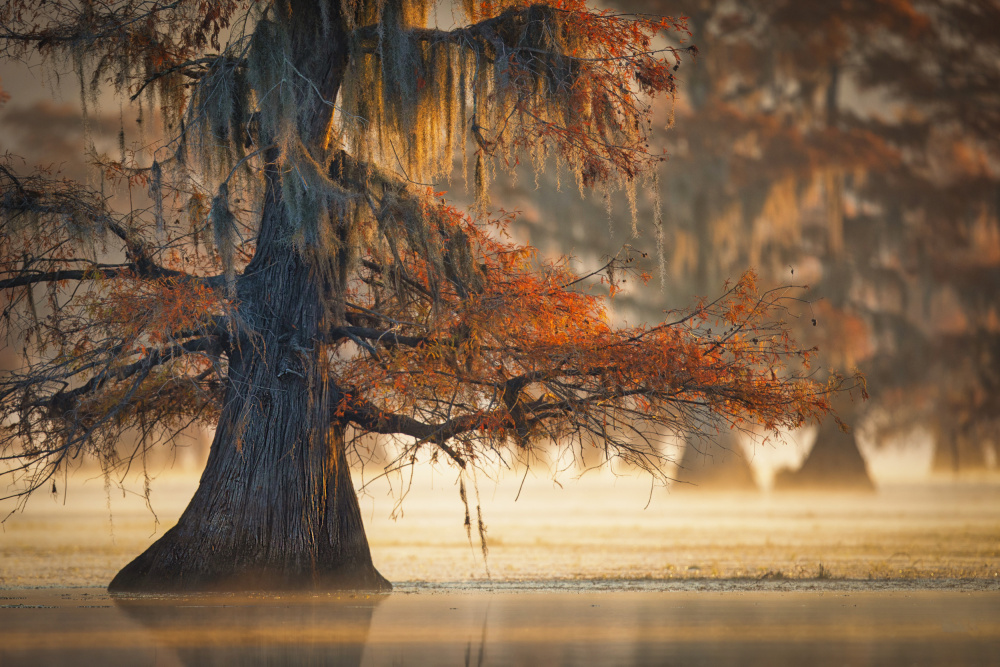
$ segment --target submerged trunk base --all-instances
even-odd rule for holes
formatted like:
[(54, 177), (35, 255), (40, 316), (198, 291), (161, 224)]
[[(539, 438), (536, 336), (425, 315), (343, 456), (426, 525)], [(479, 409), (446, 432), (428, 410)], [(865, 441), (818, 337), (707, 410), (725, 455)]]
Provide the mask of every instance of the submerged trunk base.
[(308, 590), (324, 591), (341, 590), (359, 590), (375, 592), (389, 592), (393, 587), (376, 569), (369, 558), (360, 558), (354, 561), (326, 564), (312, 568), (283, 567), (279, 565), (263, 566), (239, 565), (247, 559), (245, 554), (215, 551), (209, 554), (196, 555), (197, 549), (191, 550), (176, 528), (172, 528), (144, 553), (125, 566), (108, 585), (109, 592), (128, 593), (159, 592), (248, 592)]
[(176, 525), (118, 573), (108, 587), (111, 592), (333, 590), (390, 591), (392, 586), (374, 567), (345, 451), (344, 428), (336, 425), (322, 430), (316, 438), (302, 399), (296, 402), (296, 392), (290, 389), (267, 405), (267, 411), (244, 428), (239, 447), (233, 435), (234, 420), (224, 411), (198, 489)]

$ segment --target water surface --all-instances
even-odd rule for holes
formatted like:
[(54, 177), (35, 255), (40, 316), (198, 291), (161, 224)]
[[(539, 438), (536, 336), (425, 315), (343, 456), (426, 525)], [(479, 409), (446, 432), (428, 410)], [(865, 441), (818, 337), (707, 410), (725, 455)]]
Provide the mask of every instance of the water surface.
[(176, 596), (112, 598), (102, 589), (117, 571), (174, 523), (194, 489), (196, 478), (157, 479), (151, 498), (159, 523), (138, 494), (105, 491), (102, 479), (77, 479), (66, 498), (38, 497), (3, 525), (0, 543), (0, 665), (587, 665), (1000, 665), (1000, 484), (991, 479), (979, 484), (935, 483), (882, 487), (877, 494), (856, 496), (666, 493), (643, 482), (606, 475), (558, 484), (544, 477), (478, 483), (489, 534), (487, 559), (463, 529), (464, 511), (453, 476), (428, 476), (425, 470), (403, 502), (403, 516), (390, 517), (398, 497), (369, 486), (361, 499), (375, 564), (397, 587), (391, 595)]
[(0, 665), (341, 665), (696, 665), (700, 664), (921, 665), (992, 665), (1000, 655), (1000, 596), (995, 592), (920, 590), (882, 592), (829, 590), (702, 591), (672, 590), (565, 592), (537, 588), (530, 591), (406, 590), (387, 595), (178, 596), (113, 598), (99, 589), (7, 590), (0, 605)]

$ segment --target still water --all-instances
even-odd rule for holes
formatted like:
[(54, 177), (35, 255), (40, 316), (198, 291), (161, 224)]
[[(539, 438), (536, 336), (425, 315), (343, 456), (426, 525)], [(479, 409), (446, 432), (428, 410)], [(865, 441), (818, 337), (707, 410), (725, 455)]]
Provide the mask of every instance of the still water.
[(995, 665), (1000, 663), (1000, 595), (995, 591), (960, 592), (919, 590), (886, 592), (829, 590), (710, 591), (670, 590), (567, 592), (552, 590), (417, 590), (412, 588), (377, 597), (341, 595), (132, 597), (114, 599), (99, 589), (45, 589), (0, 591), (0, 665), (612, 665)]
[(151, 512), (140, 492), (105, 487), (101, 477), (74, 479), (58, 496), (34, 498), (25, 512), (12, 515), (0, 529), (0, 665), (546, 665), (1000, 665), (1000, 486), (994, 478), (973, 484), (940, 483), (882, 486), (877, 494), (857, 496), (712, 495), (663, 491), (621, 476), (589, 476), (560, 485), (543, 476), (479, 483), (477, 496), (488, 526), (488, 556), (466, 535), (454, 477), (425, 475), (412, 485), (401, 508), (392, 511), (402, 494), (370, 485), (360, 496), (375, 564), (397, 587), (390, 596), (211, 596), (111, 598), (103, 589), (114, 573), (173, 524), (193, 492), (197, 477), (166, 477), (155, 481)]

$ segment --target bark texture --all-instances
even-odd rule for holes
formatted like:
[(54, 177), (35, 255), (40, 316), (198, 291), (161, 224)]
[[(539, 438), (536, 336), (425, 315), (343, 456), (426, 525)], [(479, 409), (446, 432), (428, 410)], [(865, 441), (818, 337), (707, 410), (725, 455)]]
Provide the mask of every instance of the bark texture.
[[(246, 400), (255, 401), (258, 412), (244, 427), (241, 446), (237, 446), (234, 430), (239, 428), (239, 401), (230, 404), (218, 431), (197, 492), (177, 524), (112, 580), (109, 591), (170, 591), (334, 589), (391, 590), (391, 584), (374, 569), (345, 452), (342, 428), (316, 429), (310, 422), (309, 397), (303, 382), (283, 383), (274, 377), (273, 394), (257, 383)], [(316, 434), (325, 431), (326, 442), (319, 441)]]
[(227, 394), (219, 425), (198, 490), (176, 526), (120, 572), (109, 585), (111, 591), (339, 589), (389, 590), (391, 586), (373, 567), (345, 452), (344, 426), (330, 412), (338, 390), (327, 374), (321, 333), (337, 320), (328, 305), (336, 284), (320, 277), (329, 275), (329, 267), (315, 265), (338, 261), (337, 257), (310, 260), (281, 238), (286, 222), (283, 204), (272, 196), (266, 201), (258, 251), (238, 284), (241, 330), (231, 347)]

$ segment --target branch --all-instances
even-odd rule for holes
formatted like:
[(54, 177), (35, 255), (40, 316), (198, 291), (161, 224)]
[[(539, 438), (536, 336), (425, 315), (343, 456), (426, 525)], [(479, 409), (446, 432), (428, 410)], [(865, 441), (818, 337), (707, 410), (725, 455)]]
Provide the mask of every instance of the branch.
[(177, 344), (165, 348), (152, 350), (148, 355), (137, 361), (117, 369), (110, 369), (91, 378), (87, 383), (73, 390), (57, 392), (38, 404), (58, 411), (72, 409), (74, 400), (98, 389), (109, 381), (127, 379), (139, 373), (147, 374), (153, 367), (161, 365), (186, 354), (202, 352), (218, 354), (222, 353), (222, 341), (219, 336), (211, 335)]
[[(116, 277), (131, 269), (137, 276), (153, 279), (173, 278), (179, 281), (199, 284), (214, 290), (226, 284), (225, 275), (202, 277), (163, 267), (155, 261), (153, 248), (132, 228), (115, 219), (105, 206), (105, 199), (97, 193), (65, 181), (56, 181), (37, 176), (19, 179), (6, 167), (0, 164), (0, 171), (10, 182), (0, 189), (0, 213), (14, 217), (28, 213), (57, 217), (83, 217), (94, 230), (107, 230), (121, 240), (129, 265), (109, 266), (90, 263), (92, 268), (80, 270), (70, 269), (54, 269), (47, 271), (28, 271), (28, 266), (18, 274), (0, 280), (0, 289), (64, 280), (83, 280), (100, 277)], [(50, 268), (61, 263), (82, 260), (42, 258), (35, 258), (48, 263)], [(41, 248), (43, 253), (49, 249)]]
[(426, 337), (400, 335), (394, 332), (359, 326), (341, 326), (332, 330), (331, 335), (338, 338), (362, 339), (378, 343), (390, 348), (400, 346), (417, 348), (426, 345), (435, 341)]
[(149, 85), (161, 78), (168, 75), (179, 71), (190, 78), (198, 78), (199, 75), (193, 73), (194, 69), (188, 69), (212, 63), (220, 59), (231, 60), (235, 61), (233, 67), (242, 65), (244, 61), (237, 61), (222, 55), (213, 55), (183, 62), (171, 67), (155, 72), (145, 80), (133, 94), (129, 96), (129, 101), (135, 101)]
[[(535, 21), (550, 19), (557, 13), (571, 13), (572, 10), (561, 9), (542, 3), (525, 7), (508, 9), (499, 15), (470, 25), (449, 30), (430, 28), (411, 27), (405, 31), (418, 42), (446, 42), (462, 46), (470, 46), (474, 43), (493, 46), (496, 55), (508, 55), (513, 52), (530, 53), (546, 56), (557, 55), (570, 63), (590, 63), (628, 61), (636, 57), (635, 53), (616, 56), (596, 57), (583, 57), (561, 53), (552, 49), (532, 47), (520, 40), (516, 43), (507, 43), (504, 38), (510, 38), (511, 29)], [(367, 53), (377, 52), (380, 47), (380, 26), (369, 25), (355, 29), (354, 36), (362, 46), (362, 50)], [(680, 47), (668, 46), (644, 51), (648, 55), (696, 53), (698, 49), (694, 46)], [(607, 19), (640, 18), (642, 14), (616, 14), (602, 16)]]
[(483, 420), (482, 415), (467, 415), (435, 424), (428, 424), (405, 415), (381, 411), (373, 404), (361, 398), (351, 397), (346, 400), (346, 409), (342, 406), (332, 406), (339, 411), (343, 408), (343, 418), (372, 433), (414, 436), (420, 442), (432, 442), (445, 453), (462, 468), (466, 468), (466, 461), (456, 450), (447, 444), (448, 440), (459, 434), (477, 429)]
[[(135, 15), (124, 21), (110, 12), (106, 17), (105, 24), (107, 28), (98, 32), (92, 32), (68, 29), (64, 26), (22, 33), (14, 32), (8, 29), (0, 32), (0, 42), (7, 40), (17, 42), (35, 42), (37, 47), (41, 48), (54, 43), (76, 42), (82, 40), (93, 42), (102, 39), (121, 38), (124, 29), (130, 25), (147, 19), (156, 14), (169, 11), (178, 8), (184, 0), (175, 0), (174, 2), (162, 5), (154, 4), (150, 11)], [(93, 15), (88, 22), (92, 25), (98, 22), (98, 16)], [(63, 28), (63, 33), (58, 31), (59, 27)]]
[(23, 273), (15, 277), (0, 280), (0, 289), (12, 288), (46, 282), (55, 282), (67, 280), (92, 280), (100, 278), (114, 278), (130, 271), (134, 265), (121, 265), (113, 267), (104, 267), (95, 265), (91, 268), (80, 270), (65, 269), (46, 272), (37, 272)]

